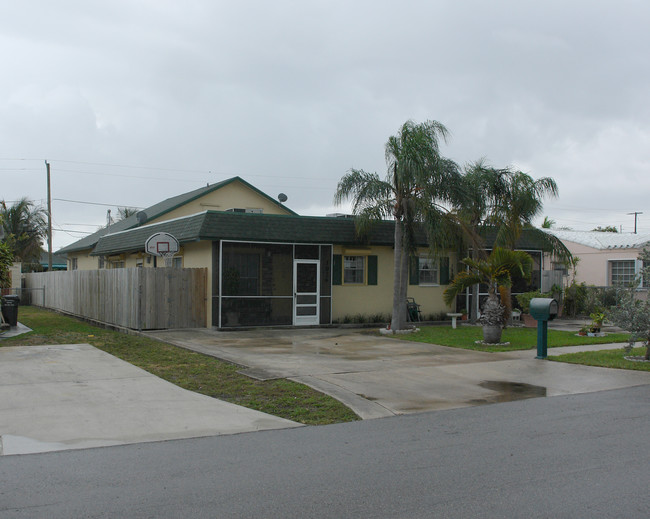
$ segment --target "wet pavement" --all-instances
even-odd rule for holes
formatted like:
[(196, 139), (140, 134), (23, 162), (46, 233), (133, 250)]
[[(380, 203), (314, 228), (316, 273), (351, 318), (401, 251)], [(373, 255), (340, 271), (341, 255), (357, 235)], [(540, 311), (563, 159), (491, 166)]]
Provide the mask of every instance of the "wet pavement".
[[(364, 419), (403, 414), (471, 406), (529, 398), (591, 392), (650, 384), (650, 373), (590, 367), (534, 359), (536, 352), (532, 350), (503, 353), (487, 353), (405, 341), (369, 334), (366, 329), (295, 329), (275, 330), (267, 329), (222, 332), (204, 329), (150, 332), (146, 335), (243, 366), (241, 372), (257, 379), (288, 378), (305, 384), (339, 399)], [(587, 349), (621, 348), (621, 343), (586, 347), (554, 348), (548, 351), (550, 355)], [(558, 323), (554, 327), (574, 327), (576, 323)]]

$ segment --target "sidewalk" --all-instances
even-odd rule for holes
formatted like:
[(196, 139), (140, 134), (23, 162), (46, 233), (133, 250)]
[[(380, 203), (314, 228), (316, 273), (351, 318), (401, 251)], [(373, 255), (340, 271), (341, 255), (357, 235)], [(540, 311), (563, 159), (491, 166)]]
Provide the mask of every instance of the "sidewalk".
[(31, 453), (55, 450), (73, 449), (246, 432), (299, 426), (299, 424), (182, 389), (87, 344), (72, 345), (0, 347), (0, 455)]

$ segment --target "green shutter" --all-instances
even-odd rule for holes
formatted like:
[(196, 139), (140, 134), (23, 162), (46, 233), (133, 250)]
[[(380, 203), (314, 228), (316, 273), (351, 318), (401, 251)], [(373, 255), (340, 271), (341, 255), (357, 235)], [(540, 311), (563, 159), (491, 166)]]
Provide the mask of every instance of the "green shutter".
[(440, 285), (448, 285), (450, 281), (450, 262), (449, 257), (443, 257), (440, 261)]
[(368, 274), (367, 281), (368, 285), (378, 285), (378, 258), (376, 255), (372, 255), (368, 257)]
[(333, 254), (332, 277), (332, 285), (342, 285), (342, 255)]
[(415, 256), (410, 256), (409, 261), (409, 285), (419, 285), (419, 257)]

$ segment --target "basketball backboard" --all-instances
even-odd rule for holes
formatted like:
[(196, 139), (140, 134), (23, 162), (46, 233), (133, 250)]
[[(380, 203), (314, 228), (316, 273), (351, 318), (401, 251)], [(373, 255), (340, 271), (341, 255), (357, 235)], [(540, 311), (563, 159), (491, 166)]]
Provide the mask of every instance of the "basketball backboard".
[(166, 256), (179, 252), (179, 241), (172, 235), (165, 232), (158, 232), (149, 237), (145, 243), (145, 250), (148, 254), (156, 256)]

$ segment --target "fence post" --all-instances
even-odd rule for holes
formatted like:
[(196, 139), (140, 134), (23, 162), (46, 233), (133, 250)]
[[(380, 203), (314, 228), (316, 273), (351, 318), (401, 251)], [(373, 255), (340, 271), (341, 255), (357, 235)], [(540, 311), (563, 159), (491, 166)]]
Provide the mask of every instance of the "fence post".
[(142, 322), (143, 288), (142, 283), (143, 285), (143, 275), (144, 267), (138, 270), (138, 292), (137, 315), (137, 319), (138, 331), (142, 331)]

